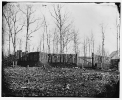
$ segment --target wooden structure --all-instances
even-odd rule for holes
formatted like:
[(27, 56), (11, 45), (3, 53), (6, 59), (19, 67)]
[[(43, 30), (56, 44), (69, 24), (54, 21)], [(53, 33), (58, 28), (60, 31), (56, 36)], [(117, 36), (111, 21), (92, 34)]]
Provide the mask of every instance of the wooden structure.
[(29, 65), (30, 66), (36, 66), (37, 63), (41, 63), (43, 66), (43, 64), (47, 64), (51, 66), (58, 67), (62, 67), (60, 66), (64, 67), (62, 66), (67, 67), (67, 66), (70, 67), (76, 67), (77, 65), (77, 55), (75, 54), (49, 54), (42, 52), (32, 52), (28, 53), (18, 59), (18, 65), (25, 66)]

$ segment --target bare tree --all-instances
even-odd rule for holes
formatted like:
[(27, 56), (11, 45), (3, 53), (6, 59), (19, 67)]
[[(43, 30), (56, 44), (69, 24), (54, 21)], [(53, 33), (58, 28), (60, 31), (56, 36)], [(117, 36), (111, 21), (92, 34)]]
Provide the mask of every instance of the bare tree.
[(50, 41), (51, 35), (49, 34), (47, 34), (47, 43), (48, 49), (48, 53), (50, 53)]
[(9, 55), (10, 53), (10, 44), (12, 31), (13, 25), (12, 27), (12, 22), (10, 14), (10, 10), (11, 6), (12, 5), (8, 4), (4, 6), (3, 9), (3, 26), (2, 30), (4, 31), (3, 34), (5, 35), (5, 30), (7, 30), (7, 27), (5, 26), (8, 26), (8, 30), (9, 40), (8, 39), (9, 43)]
[(89, 37), (86, 39), (88, 39), (88, 43), (89, 53), (89, 58), (91, 55), (91, 42)]
[(58, 53), (58, 47), (59, 41), (59, 37), (57, 33), (57, 29), (55, 27), (53, 34), (53, 53)]
[(116, 29), (117, 33), (116, 31), (117, 35), (117, 53), (118, 51), (118, 29), (117, 18), (116, 21)]
[(79, 53), (78, 52), (78, 45), (80, 44), (78, 36), (78, 31), (73, 30), (75, 31), (73, 31), (73, 36), (74, 48), (75, 54)]
[[(5, 30), (7, 30), (6, 25), (7, 27), (7, 23), (5, 21), (4, 16), (3, 14), (2, 25), (2, 42), (3, 46), (2, 44), (2, 50), (3, 58), (6, 56), (7, 52), (5, 52), (6, 41), (8, 41), (9, 43), (8, 55), (10, 55), (10, 38), (11, 38), (9, 32)], [(6, 32), (9, 37), (9, 41), (8, 39), (6, 40), (5, 38)]]
[(120, 52), (119, 48), (120, 49), (119, 45), (120, 47), (119, 43), (120, 45), (120, 35), (119, 28), (120, 26), (117, 18), (116, 16), (116, 21), (115, 25), (116, 29), (116, 37), (117, 41), (116, 39), (117, 43), (117, 54), (118, 56)]
[[(16, 49), (17, 34), (22, 30), (24, 25), (21, 25), (21, 26), (18, 24), (19, 20), (18, 16), (17, 16), (19, 12), (17, 9), (16, 5), (12, 4), (7, 4), (5, 10), (4, 8), (3, 14), (6, 20), (8, 27), (10, 35), (12, 39), (12, 42), (14, 50), (14, 55), (15, 55)], [(14, 58), (13, 66), (15, 63), (16, 57), (15, 59), (16, 55)]]
[(89, 58), (93, 52), (94, 54), (94, 43), (95, 39), (94, 41), (94, 36), (91, 30), (91, 35), (90, 33), (89, 37), (87, 37), (88, 42), (89, 54)]
[(100, 44), (99, 45), (97, 51), (97, 55), (102, 56), (102, 48)]
[(40, 52), (42, 52), (42, 40), (43, 40), (41, 35), (40, 40), (39, 46), (40, 48)]
[(105, 28), (102, 22), (101, 26), (102, 34), (102, 68), (104, 65), (104, 58), (105, 54), (104, 53), (105, 51), (104, 46), (105, 36), (105, 32), (106, 26)]
[(83, 48), (84, 60), (84, 66), (86, 63), (86, 59), (88, 46), (88, 38), (85, 37), (82, 44)]
[(18, 38), (19, 50), (23, 49), (22, 48), (22, 38), (20, 38), (19, 40)]
[(91, 52), (94, 53), (94, 49), (95, 41), (93, 32), (91, 30), (90, 42), (91, 40)]
[[(74, 35), (75, 33), (74, 32), (76, 31), (73, 30), (73, 31), (70, 29), (63, 35), (63, 41), (62, 42), (63, 42), (62, 49), (64, 54), (64, 51), (66, 47), (66, 52), (68, 52), (68, 47), (67, 47), (68, 45), (73, 39), (74, 38)], [(76, 39), (75, 39), (76, 41), (75, 41), (75, 44), (77, 41), (76, 35), (75, 36)], [(74, 34), (73, 34), (74, 33)], [(76, 46), (77, 47), (77, 46)], [(77, 48), (76, 49), (77, 49)]]
[(119, 32), (119, 58), (120, 56), (120, 25), (118, 26)]
[(45, 34), (45, 29), (44, 27), (43, 36), (43, 51), (44, 53), (45, 46), (44, 42), (45, 38), (44, 32)]
[(33, 28), (33, 30), (29, 27), (37, 21), (37, 20), (41, 20), (39, 18), (35, 19), (33, 16), (33, 14), (37, 11), (33, 10), (33, 6), (28, 4), (27, 6), (26, 4), (26, 8), (25, 11), (21, 9), (23, 8), (20, 7), (20, 5), (18, 5), (19, 10), (25, 15), (26, 23), (25, 27), (26, 25), (26, 32), (27, 30), (26, 35), (26, 43), (25, 50), (27, 53), (28, 49), (27, 51), (28, 43), (28, 39), (29, 41), (32, 36), (32, 32), (33, 33), (40, 29), (40, 26), (38, 22), (37, 25), (35, 28), (34, 30)]
[(48, 53), (50, 53), (50, 34), (47, 34), (47, 43), (48, 49)]
[(48, 27), (46, 19), (44, 15), (43, 16), (44, 21), (43, 19), (44, 27), (44, 29), (46, 33), (47, 42), (48, 52), (49, 54), (50, 52), (50, 40), (51, 36), (49, 32), (48, 31)]
[[(2, 37), (3, 37), (2, 42), (3, 43), (3, 48), (2, 48), (4, 52), (5, 41), (8, 41), (9, 43), (8, 55), (10, 55), (11, 52), (10, 52), (10, 46), (11, 46), (11, 35), (8, 30), (8, 31), (6, 26), (7, 26), (7, 23), (5, 22), (5, 19), (3, 19), (3, 23), (2, 23)], [(8, 39), (5, 39), (5, 35), (8, 35)], [(6, 34), (7, 33), (7, 34)], [(5, 52), (4, 53), (5, 53)]]
[[(97, 56), (100, 58), (100, 57), (102, 57), (101, 61), (100, 61), (103, 66), (102, 67), (104, 67), (105, 63), (108, 61), (109, 52), (106, 49), (104, 49), (104, 59), (103, 59), (103, 57), (102, 57), (102, 46), (99, 44), (98, 49), (97, 49)], [(97, 59), (98, 60), (98, 58)], [(103, 63), (103, 62), (105, 62)], [(104, 60), (104, 61), (103, 61)], [(102, 62), (101, 61), (102, 61)]]
[(53, 5), (53, 12), (55, 13), (50, 12), (51, 16), (55, 19), (55, 23), (59, 33), (59, 37), (60, 49), (60, 53), (64, 53), (64, 47), (65, 49), (67, 42), (68, 44), (69, 38), (66, 37), (69, 36), (72, 23), (73, 22), (68, 23), (69, 17), (68, 18), (68, 13), (63, 13), (63, 6), (62, 6), (58, 4), (59, 5)]

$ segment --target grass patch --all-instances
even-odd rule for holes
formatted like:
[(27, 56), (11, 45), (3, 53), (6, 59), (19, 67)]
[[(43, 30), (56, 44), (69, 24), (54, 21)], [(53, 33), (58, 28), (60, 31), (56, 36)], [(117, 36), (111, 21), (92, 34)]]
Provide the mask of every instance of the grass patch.
[[(94, 70), (86, 70), (71, 68), (53, 68), (49, 70), (45, 70), (41, 68), (37, 67), (31, 67), (27, 68), (23, 67), (19, 67), (15, 68), (5, 68), (4, 71), (5, 74), (4, 75), (6, 80), (9, 85), (8, 86), (11, 91), (12, 96), (55, 96), (62, 96), (67, 97), (71, 96), (88, 97), (96, 97), (96, 95), (102, 93), (106, 94), (107, 90), (106, 85), (109, 85), (112, 90), (113, 88), (113, 84), (116, 84), (119, 80), (119, 75), (113, 72), (114, 73), (96, 71)], [(106, 95), (103, 95), (103, 97), (106, 97)], [(114, 93), (113, 91), (112, 93)]]

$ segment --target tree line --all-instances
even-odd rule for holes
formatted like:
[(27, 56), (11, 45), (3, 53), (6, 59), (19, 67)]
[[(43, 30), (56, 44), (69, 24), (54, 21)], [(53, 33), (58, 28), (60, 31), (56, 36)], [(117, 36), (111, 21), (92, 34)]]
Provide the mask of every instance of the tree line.
[[(58, 53), (60, 54), (67, 53), (71, 46), (69, 45), (72, 41), (73, 45), (72, 45), (74, 53), (77, 54), (82, 51), (83, 51), (83, 55), (84, 57), (88, 56), (92, 56), (90, 55), (95, 52), (95, 39), (93, 31), (91, 29), (91, 32), (89, 36), (84, 38), (82, 43), (80, 42), (79, 33), (80, 35), (79, 31), (74, 28), (73, 24), (73, 20), (70, 20), (69, 12), (65, 11), (64, 6), (60, 4), (56, 4), (52, 5), (52, 10), (49, 10), (49, 12), (52, 18), (55, 25), (54, 24), (53, 32), (50, 32), (49, 28), (48, 27), (48, 22), (44, 14), (42, 14), (42, 18), (35, 18), (37, 17), (32, 15), (37, 11), (33, 9), (33, 4), (26, 4), (22, 6), (21, 4), (13, 3), (7, 3), (3, 8), (3, 12), (2, 14), (3, 18), (2, 33), (5, 34), (7, 33), (8, 37), (8, 41), (9, 47), (8, 53), (10, 56), (11, 52), (11, 44), (12, 42), (13, 50), (13, 54), (14, 56), (18, 45), (20, 46), (19, 48), (20, 50), (23, 42), (20, 36), (19, 41), (19, 43), (17, 43), (18, 37), (17, 39), (17, 35), (24, 29), (26, 30), (25, 33), (25, 52), (28, 52), (29, 50), (29, 40), (34, 37), (31, 35), (41, 28), (43, 28), (43, 34), (40, 35), (40, 41), (39, 46), (37, 49), (37, 51), (39, 51), (51, 53), (51, 49), (53, 52), (54, 53)], [(105, 36), (105, 28), (103, 24), (100, 25), (101, 29), (102, 38), (102, 42), (99, 46), (97, 51), (98, 55), (102, 55), (103, 56), (107, 55), (107, 51), (106, 53), (104, 46)], [(117, 37), (117, 51), (118, 49), (118, 43), (120, 36), (118, 30), (119, 25), (116, 19)], [(19, 18), (20, 12), (23, 16), (22, 22), (21, 20), (20, 22), (20, 16)], [(31, 28), (36, 22), (36, 25), (33, 29)], [(79, 47), (80, 43), (82, 45), (82, 49), (80, 48)], [(47, 45), (47, 50), (46, 52), (45, 47)], [(44, 42), (46, 39), (46, 45), (45, 42)], [(47, 6), (46, 4), (45, 7)]]

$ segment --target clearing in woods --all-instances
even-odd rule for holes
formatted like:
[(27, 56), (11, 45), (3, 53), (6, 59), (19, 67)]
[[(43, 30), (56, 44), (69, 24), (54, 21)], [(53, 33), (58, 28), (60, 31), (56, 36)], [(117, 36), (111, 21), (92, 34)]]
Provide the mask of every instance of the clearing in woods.
[(114, 72), (106, 72), (91, 70), (84, 70), (77, 68), (52, 68), (48, 70), (37, 67), (31, 67), (27, 68), (23, 67), (18, 67), (14, 68), (10, 67), (4, 69), (4, 76), (9, 88), (9, 92), (3, 95), (14, 96), (55, 96), (53, 97), (60, 96), (66, 96), (64, 97), (70, 96), (89, 97), (110, 97), (115, 93), (115, 89), (117, 89), (113, 86), (119, 81), (119, 74), (118, 74)]

